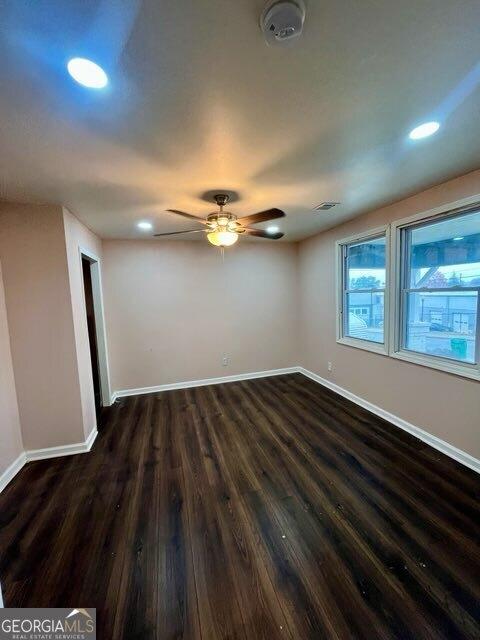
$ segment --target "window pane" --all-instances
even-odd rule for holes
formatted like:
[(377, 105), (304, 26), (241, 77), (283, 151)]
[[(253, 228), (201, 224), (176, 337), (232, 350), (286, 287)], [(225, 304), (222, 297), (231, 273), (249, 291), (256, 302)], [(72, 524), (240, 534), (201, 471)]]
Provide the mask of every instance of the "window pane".
[(386, 241), (385, 236), (379, 238), (373, 239), (357, 244), (348, 245), (346, 249), (346, 289), (376, 289), (385, 287), (386, 272), (385, 265), (385, 253)]
[(352, 292), (346, 294), (346, 310), (345, 335), (351, 337), (382, 343), (384, 342), (384, 292)]
[(470, 363), (475, 363), (475, 341), (477, 317), (477, 300), (478, 292), (474, 291), (445, 292), (419, 292), (407, 294), (407, 309), (406, 348), (413, 351), (457, 360)]
[(414, 228), (408, 231), (410, 243), (409, 268), (410, 275), (408, 288), (446, 288), (454, 286), (480, 286), (480, 212), (475, 212), (446, 219)]

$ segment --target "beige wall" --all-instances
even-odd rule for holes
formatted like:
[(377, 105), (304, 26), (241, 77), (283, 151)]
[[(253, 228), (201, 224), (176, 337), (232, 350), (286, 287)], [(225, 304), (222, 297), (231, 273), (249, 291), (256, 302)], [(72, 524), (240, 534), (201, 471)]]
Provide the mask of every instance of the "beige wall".
[(84, 442), (84, 434), (70, 290), (62, 208), (55, 206), (39, 206), (2, 203), (0, 207), (0, 258), (2, 263), (12, 356), (23, 439), (26, 450)]
[[(480, 459), (480, 383), (471, 380), (336, 343), (335, 330), (335, 241), (453, 201), (480, 193), (480, 170), (449, 182), (390, 206), (364, 215), (301, 243), (299, 255), (299, 284), (301, 304), (301, 364), (306, 368), (463, 450)], [(327, 371), (327, 361), (333, 362), (332, 374)]]
[(65, 208), (63, 214), (71, 298), (77, 361), (82, 409), (84, 435), (86, 439), (97, 426), (96, 419), (91, 361), (85, 305), (80, 249), (86, 250), (101, 260), (102, 250), (101, 240), (86, 227)]
[(18, 457), (23, 451), (23, 447), (14, 378), (10, 347), (10, 343), (1, 266), (0, 264), (0, 478), (3, 473)]
[[(112, 389), (117, 390), (142, 387), (286, 367), (296, 365), (298, 325), (296, 297), (297, 247), (290, 244), (241, 242), (226, 251), (224, 264), (219, 250), (204, 242), (163, 241), (103, 241), (104, 291)], [(229, 367), (222, 366), (223, 353), (230, 357)]]
[[(374, 211), (301, 243), (240, 242), (225, 252), (225, 263), (219, 251), (204, 242), (178, 241), (101, 241), (67, 211), (55, 206), (0, 204), (0, 251), (13, 366), (23, 440), (26, 450), (82, 442), (96, 425), (79, 252), (79, 245), (103, 259), (103, 279), (112, 390), (120, 390), (288, 367), (299, 364), (475, 456), (480, 457), (479, 417), (480, 413), (480, 385), (474, 381), (342, 345), (335, 342), (335, 240), (480, 192), (480, 171), (445, 184), (381, 210)], [(11, 369), (2, 367), (0, 397), (1, 432), (0, 471), (21, 451)], [(0, 356), (8, 362), (8, 331), (0, 295)], [(231, 359), (227, 367), (221, 366), (224, 354)], [(333, 373), (327, 372), (327, 361), (333, 362)]]

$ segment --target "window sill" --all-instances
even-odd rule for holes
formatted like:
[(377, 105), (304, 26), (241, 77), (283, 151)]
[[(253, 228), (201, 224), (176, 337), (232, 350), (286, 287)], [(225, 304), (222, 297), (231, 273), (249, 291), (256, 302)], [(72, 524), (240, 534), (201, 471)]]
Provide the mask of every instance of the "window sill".
[(463, 365), (460, 363), (446, 361), (413, 352), (403, 350), (401, 351), (390, 353), (391, 357), (415, 364), (428, 367), (448, 373), (464, 377), (478, 381), (480, 381), (480, 370), (474, 366)]
[(394, 352), (389, 354), (384, 344), (371, 342), (359, 339), (345, 337), (336, 339), (336, 343), (352, 347), (390, 357), (414, 364), (442, 371), (448, 373), (478, 381), (480, 381), (480, 370), (473, 366), (465, 366), (459, 363), (442, 360), (437, 361), (436, 359), (413, 352), (405, 351)]
[(348, 346), (376, 353), (382, 355), (388, 355), (388, 352), (384, 343), (376, 343), (372, 341), (364, 340), (356, 338), (347, 337), (337, 338), (337, 343)]

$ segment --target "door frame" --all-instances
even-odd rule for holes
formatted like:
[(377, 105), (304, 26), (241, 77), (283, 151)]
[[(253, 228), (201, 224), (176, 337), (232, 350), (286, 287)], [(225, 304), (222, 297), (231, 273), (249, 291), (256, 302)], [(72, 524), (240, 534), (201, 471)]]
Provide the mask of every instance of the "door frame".
[(102, 406), (110, 406), (112, 403), (112, 396), (111, 392), (107, 342), (102, 286), (101, 267), (101, 263), (100, 258), (84, 247), (78, 246), (79, 252), (80, 269), (82, 285), (82, 293), (84, 305), (84, 309), (86, 309), (85, 296), (85, 286), (83, 276), (82, 258), (86, 258), (90, 262), (95, 323), (99, 374)]

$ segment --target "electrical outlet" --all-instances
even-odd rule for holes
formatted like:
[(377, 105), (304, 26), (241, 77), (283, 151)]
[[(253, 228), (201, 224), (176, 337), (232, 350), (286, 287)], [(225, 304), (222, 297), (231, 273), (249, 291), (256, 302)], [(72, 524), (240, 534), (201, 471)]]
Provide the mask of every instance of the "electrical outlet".
[(225, 367), (229, 365), (230, 359), (228, 355), (224, 355), (222, 359), (222, 365)]
[(333, 367), (332, 362), (328, 362), (327, 364), (327, 368), (329, 372), (332, 372)]

